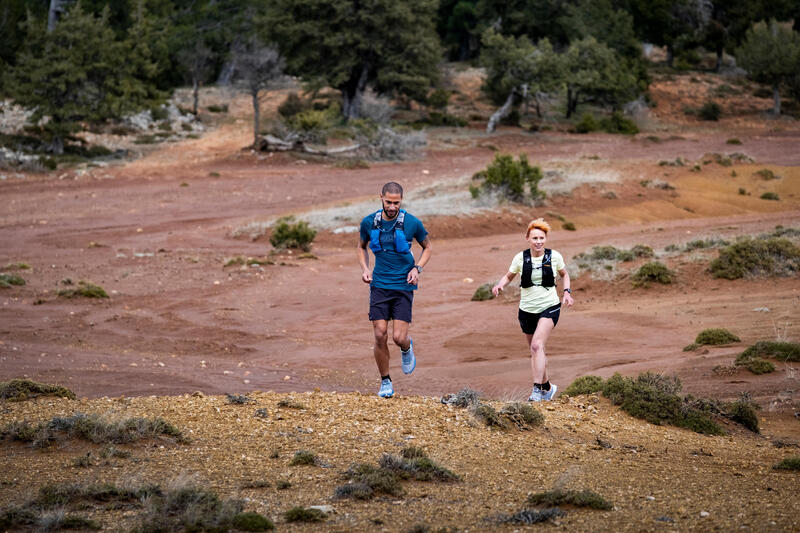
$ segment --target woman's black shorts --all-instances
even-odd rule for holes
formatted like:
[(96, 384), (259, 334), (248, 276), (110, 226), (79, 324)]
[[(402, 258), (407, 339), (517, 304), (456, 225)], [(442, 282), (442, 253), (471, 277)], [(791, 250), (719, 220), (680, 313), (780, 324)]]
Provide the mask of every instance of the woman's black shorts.
[(540, 318), (549, 318), (553, 320), (554, 328), (557, 323), (560, 315), (560, 311), (561, 303), (552, 306), (539, 313), (529, 313), (520, 309), (518, 315), (520, 325), (524, 334), (534, 334)]

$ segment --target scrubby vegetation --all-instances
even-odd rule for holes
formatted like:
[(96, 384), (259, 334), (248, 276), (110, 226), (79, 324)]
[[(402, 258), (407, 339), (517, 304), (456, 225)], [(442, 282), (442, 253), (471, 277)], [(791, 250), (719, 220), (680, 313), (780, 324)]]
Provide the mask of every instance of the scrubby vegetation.
[(709, 328), (702, 331), (696, 336), (695, 343), (698, 345), (721, 345), (739, 342), (741, 342), (741, 339), (726, 329), (724, 328)]
[(78, 286), (74, 288), (58, 290), (58, 296), (68, 298), (76, 298), (80, 297), (89, 298), (109, 298), (108, 294), (102, 287), (92, 283), (84, 281), (79, 281)]
[(13, 286), (22, 286), (26, 284), (25, 280), (19, 274), (11, 273), (0, 273), (0, 288), (9, 288)]
[(533, 510), (525, 509), (511, 515), (500, 517), (500, 522), (519, 524), (535, 524), (550, 521), (564, 516), (567, 514), (557, 507), (555, 508), (551, 508), (539, 510)]
[(720, 250), (719, 255), (710, 265), (710, 271), (715, 278), (733, 279), (766, 277), (773, 276), (793, 276), (800, 270), (800, 248), (787, 238), (777, 237), (769, 237), (764, 239), (758, 238), (744, 238)]
[(378, 467), (367, 464), (355, 464), (343, 474), (350, 482), (346, 485), (338, 486), (335, 492), (335, 497), (339, 498), (370, 499), (380, 493), (396, 496), (401, 496), (404, 492), (400, 480), (411, 479), (419, 481), (429, 481), (452, 482), (458, 481), (460, 477), (448, 469), (441, 466), (427, 456), (426, 452), (420, 448), (411, 446), (403, 449), (400, 455), (385, 454), (381, 457)]
[(609, 245), (596, 246), (592, 248), (591, 252), (582, 252), (576, 255), (574, 258), (582, 268), (589, 268), (592, 262), (606, 262), (610, 261), (621, 262), (627, 262), (632, 261), (637, 258), (646, 258), (654, 256), (654, 251), (649, 245), (637, 244), (629, 249), (622, 249)]
[(256, 266), (273, 265), (276, 263), (270, 259), (238, 256), (230, 258), (224, 263), (224, 267), (235, 266)]
[(17, 401), (21, 401), (43, 396), (54, 396), (72, 399), (76, 399), (76, 395), (69, 389), (61, 386), (40, 383), (25, 379), (16, 379), (5, 382), (0, 382), (0, 399)]
[(800, 456), (791, 456), (793, 457), (788, 457), (775, 464), (772, 469), (779, 470), (800, 471)]
[(555, 490), (532, 494), (528, 497), (527, 504), (533, 506), (556, 507), (554, 506), (567, 505), (577, 507), (583, 507), (601, 510), (609, 510), (613, 509), (613, 505), (598, 494), (592, 491), (587, 489), (579, 491), (555, 489)]
[(284, 513), (284, 517), (287, 522), (319, 522), (324, 521), (327, 517), (326, 513), (318, 509), (312, 508), (306, 508), (299, 505), (288, 510)]
[(179, 442), (187, 442), (180, 429), (160, 418), (130, 418), (112, 422), (106, 422), (97, 415), (88, 415), (78, 413), (67, 417), (55, 417), (49, 421), (33, 425), (27, 422), (12, 422), (0, 431), (0, 438), (28, 442), (38, 448), (48, 447), (60, 437), (84, 439), (94, 443), (111, 443), (115, 444), (126, 443), (163, 436), (171, 437)]
[(298, 450), (294, 455), (292, 459), (289, 464), (290, 466), (305, 465), (314, 465), (318, 464), (319, 459), (315, 453), (307, 450)]
[(295, 221), (293, 216), (279, 218), (273, 229), (269, 240), (273, 247), (277, 249), (286, 249), (288, 248), (301, 249), (307, 252), (311, 250), (311, 244), (316, 235), (316, 230), (310, 228), (306, 221)]
[(644, 288), (648, 287), (650, 283), (671, 284), (675, 278), (675, 273), (662, 263), (655, 261), (646, 263), (639, 268), (632, 276), (632, 283), (634, 287), (640, 287)]
[(734, 362), (734, 366), (741, 366), (747, 369), (754, 374), (758, 375), (773, 372), (776, 366), (770, 361), (764, 358), (770, 357), (779, 361), (790, 362), (796, 362), (800, 361), (800, 344), (791, 342), (771, 341), (758, 341), (738, 355)]
[(617, 111), (608, 116), (601, 117), (599, 120), (590, 113), (584, 113), (574, 127), (574, 132), (579, 133), (588, 133), (598, 131), (603, 131), (607, 133), (635, 135), (639, 130), (635, 122), (624, 116), (621, 112)]
[(537, 166), (530, 166), (526, 155), (520, 155), (516, 162), (512, 155), (496, 154), (494, 161), (484, 170), (478, 172), (472, 176), (474, 184), (469, 188), (474, 199), (484, 193), (497, 193), (502, 198), (515, 202), (526, 204), (534, 204), (545, 197), (545, 193), (538, 189), (538, 183), (543, 177), (541, 169)]
[(562, 393), (570, 396), (585, 395), (592, 394), (598, 392), (602, 392), (604, 381), (601, 377), (592, 375), (582, 376), (575, 379)]
[(465, 387), (455, 394), (448, 394), (442, 397), (441, 403), (452, 405), (462, 408), (468, 408), (478, 403), (480, 399), (481, 394), (477, 391)]

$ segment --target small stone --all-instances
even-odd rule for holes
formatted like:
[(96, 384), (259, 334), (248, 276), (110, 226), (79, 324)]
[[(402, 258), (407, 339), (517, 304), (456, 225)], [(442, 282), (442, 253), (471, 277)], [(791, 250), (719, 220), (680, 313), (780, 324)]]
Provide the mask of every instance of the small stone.
[(705, 511), (701, 511), (700, 513), (700, 517), (703, 518), (709, 517), (710, 513)]
[(327, 514), (330, 514), (335, 512), (333, 506), (329, 505), (313, 505), (308, 507), (311, 509), (315, 509)]
[(646, 496), (646, 498), (645, 499), (649, 501), (654, 501), (655, 499), (655, 497), (653, 496)]

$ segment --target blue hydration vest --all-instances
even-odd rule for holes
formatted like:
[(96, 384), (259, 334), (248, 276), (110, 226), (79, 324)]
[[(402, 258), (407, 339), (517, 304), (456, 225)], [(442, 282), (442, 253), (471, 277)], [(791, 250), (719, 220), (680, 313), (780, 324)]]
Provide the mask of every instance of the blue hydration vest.
[(394, 230), (394, 243), (395, 251), (399, 253), (410, 253), (410, 248), (404, 232), (404, 219), (406, 211), (401, 209), (396, 218), (393, 226), (388, 230), (382, 229), (382, 210), (378, 211), (374, 214), (372, 228), (370, 232), (370, 249), (375, 253), (384, 251), (380, 242), (380, 236), (381, 232), (386, 232)]

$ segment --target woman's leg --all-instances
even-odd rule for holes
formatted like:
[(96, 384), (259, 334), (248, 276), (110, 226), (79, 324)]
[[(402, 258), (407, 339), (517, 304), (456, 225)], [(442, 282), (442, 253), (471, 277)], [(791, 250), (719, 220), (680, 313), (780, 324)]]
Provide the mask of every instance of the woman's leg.
[(533, 380), (534, 383), (544, 383), (548, 380), (546, 362), (545, 346), (550, 334), (555, 326), (553, 320), (549, 318), (539, 318), (534, 334), (525, 334), (530, 348), (531, 358), (531, 365)]

